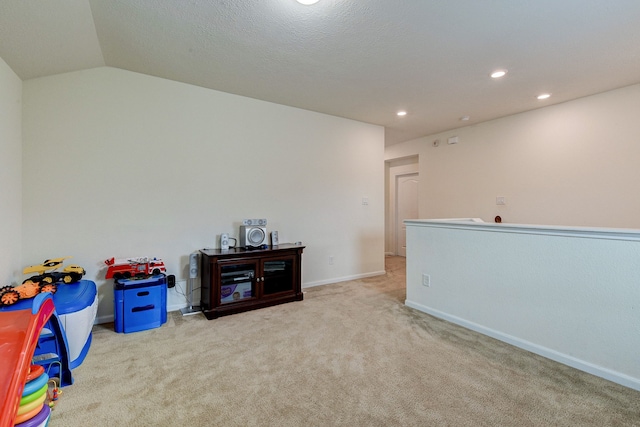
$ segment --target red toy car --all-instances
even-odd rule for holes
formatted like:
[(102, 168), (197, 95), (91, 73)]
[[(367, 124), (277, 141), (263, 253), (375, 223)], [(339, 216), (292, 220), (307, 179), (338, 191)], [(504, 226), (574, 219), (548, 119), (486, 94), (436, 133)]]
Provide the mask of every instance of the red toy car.
[(113, 278), (117, 280), (122, 279), (127, 279), (133, 277), (146, 277), (152, 275), (158, 275), (162, 273), (166, 273), (166, 269), (164, 263), (161, 259), (144, 257), (120, 259), (116, 259), (112, 257), (104, 262), (108, 267), (105, 277), (107, 279)]

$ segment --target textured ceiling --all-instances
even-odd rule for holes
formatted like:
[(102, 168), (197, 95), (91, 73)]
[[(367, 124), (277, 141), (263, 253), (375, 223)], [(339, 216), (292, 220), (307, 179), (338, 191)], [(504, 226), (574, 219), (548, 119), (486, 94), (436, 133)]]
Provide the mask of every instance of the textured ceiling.
[[(640, 83), (640, 0), (322, 0), (314, 6), (303, 6), (292, 0), (1, 0), (0, 5), (0, 56), (22, 80), (106, 65), (268, 101), (385, 126), (387, 145), (633, 84)], [(508, 76), (496, 82), (487, 76), (496, 68), (508, 68)], [(543, 102), (534, 99), (539, 92), (551, 92), (554, 96)], [(401, 108), (409, 111), (402, 119), (394, 114)], [(468, 122), (459, 121), (462, 116), (471, 116)]]

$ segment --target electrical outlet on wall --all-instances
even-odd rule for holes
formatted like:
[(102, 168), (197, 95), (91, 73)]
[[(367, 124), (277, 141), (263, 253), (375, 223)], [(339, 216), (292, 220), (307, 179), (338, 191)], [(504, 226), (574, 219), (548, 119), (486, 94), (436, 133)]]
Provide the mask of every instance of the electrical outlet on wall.
[(423, 274), (422, 277), (422, 282), (423, 286), (429, 287), (431, 286), (430, 281), (430, 275), (426, 274)]

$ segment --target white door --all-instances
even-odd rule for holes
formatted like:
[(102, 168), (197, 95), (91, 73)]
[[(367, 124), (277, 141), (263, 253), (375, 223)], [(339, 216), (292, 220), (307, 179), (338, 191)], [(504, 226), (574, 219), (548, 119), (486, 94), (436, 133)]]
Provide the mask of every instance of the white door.
[(404, 223), (405, 219), (418, 219), (418, 190), (419, 180), (417, 172), (409, 174), (396, 176), (396, 229), (397, 243), (396, 247), (397, 255), (406, 257), (406, 227)]

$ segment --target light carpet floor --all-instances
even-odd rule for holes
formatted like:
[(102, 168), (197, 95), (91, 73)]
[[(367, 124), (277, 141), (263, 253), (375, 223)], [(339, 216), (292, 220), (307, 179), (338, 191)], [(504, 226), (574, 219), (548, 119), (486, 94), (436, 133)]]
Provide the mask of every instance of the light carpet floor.
[(386, 257), (386, 275), (306, 289), (304, 300), (208, 321), (201, 315), (182, 317), (179, 312), (169, 313), (168, 322), (160, 328), (129, 334), (116, 334), (112, 324), (94, 326), (92, 347), (84, 363), (74, 370), (75, 384), (64, 388), (49, 426), (363, 426), (640, 426), (640, 392), (600, 379), (406, 307), (404, 258)]

